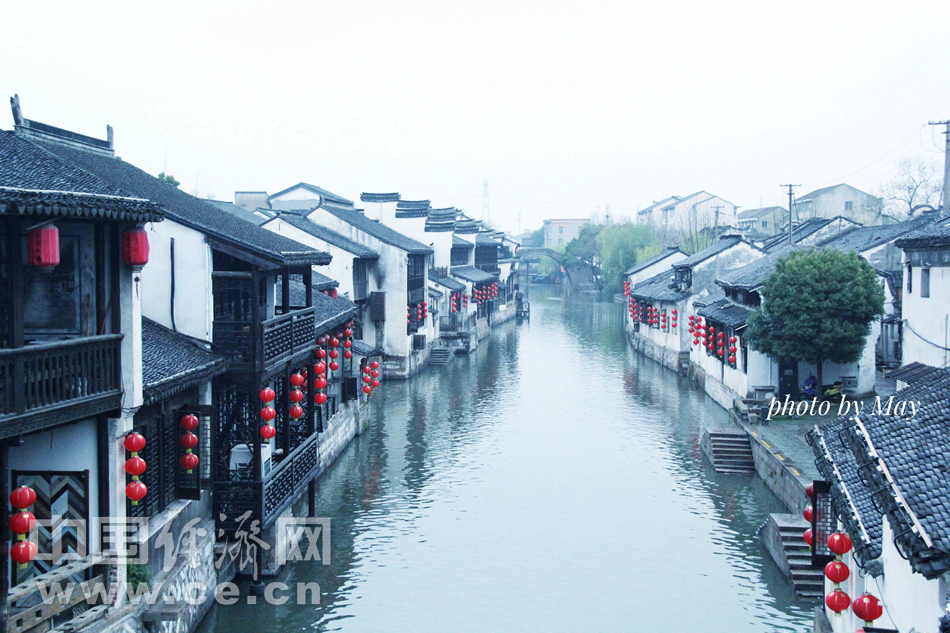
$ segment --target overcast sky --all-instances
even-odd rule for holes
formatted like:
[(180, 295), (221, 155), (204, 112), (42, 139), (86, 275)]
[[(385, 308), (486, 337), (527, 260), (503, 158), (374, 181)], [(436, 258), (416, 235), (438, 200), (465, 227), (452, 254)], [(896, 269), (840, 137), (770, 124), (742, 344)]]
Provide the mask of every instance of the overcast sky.
[[(894, 175), (897, 158), (919, 154), (942, 163), (943, 135), (927, 121), (950, 118), (950, 2), (552, 2), (513, 3), (395, 2), (58, 2), (0, 0), (0, 96), (20, 95), (24, 116), (104, 139), (106, 123), (114, 126), (117, 155), (153, 174), (166, 170), (189, 192), (231, 201), (235, 190), (278, 191), (303, 180), (357, 201), (360, 192), (400, 192), (405, 200), (425, 198), (481, 217), (483, 180), (489, 179), (491, 219), (511, 231), (537, 228), (545, 217), (585, 217), (608, 202), (615, 215), (632, 212), (670, 195), (706, 190), (745, 208), (787, 203), (779, 183), (802, 183), (799, 193), (844, 181), (869, 192)], [(6, 109), (0, 128), (12, 130), (12, 117)]]

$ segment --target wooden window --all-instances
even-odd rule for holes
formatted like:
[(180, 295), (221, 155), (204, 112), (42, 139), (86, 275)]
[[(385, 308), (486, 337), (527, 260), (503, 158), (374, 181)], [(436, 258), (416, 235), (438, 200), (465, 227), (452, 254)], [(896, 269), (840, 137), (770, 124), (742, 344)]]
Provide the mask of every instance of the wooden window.
[(929, 268), (921, 268), (921, 274), (920, 293), (922, 298), (930, 298), (930, 272), (931, 272)]

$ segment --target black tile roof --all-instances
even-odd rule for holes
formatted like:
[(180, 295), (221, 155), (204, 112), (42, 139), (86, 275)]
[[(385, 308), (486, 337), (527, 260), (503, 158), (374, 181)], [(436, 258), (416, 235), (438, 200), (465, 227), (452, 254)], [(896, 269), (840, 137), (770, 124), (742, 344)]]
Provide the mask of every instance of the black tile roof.
[(397, 218), (420, 218), (427, 217), (430, 211), (431, 205), (429, 200), (421, 200), (413, 201), (405, 200), (397, 203), (395, 214)]
[(698, 315), (731, 328), (737, 328), (745, 325), (750, 314), (750, 310), (748, 308), (735, 304), (727, 299), (723, 298), (707, 306), (701, 308), (697, 311)]
[(739, 212), (737, 215), (738, 220), (745, 220), (756, 219), (774, 214), (782, 214), (787, 216), (788, 211), (784, 207), (778, 206), (773, 206), (771, 207), (749, 209)]
[(632, 275), (678, 252), (685, 255), (678, 247), (668, 247), (658, 254), (638, 264), (626, 271), (626, 275)]
[(940, 372), (944, 370), (915, 361), (892, 371), (888, 372), (887, 377), (892, 379), (899, 380), (908, 384), (927, 377), (936, 372)]
[(316, 332), (319, 334), (327, 330), (335, 327), (356, 316), (358, 309), (356, 304), (342, 297), (332, 298), (321, 293), (314, 293), (313, 302), (315, 313)]
[(400, 194), (395, 192), (391, 193), (371, 193), (363, 192), (360, 197), (360, 200), (364, 202), (388, 202), (399, 201), (401, 197)]
[(710, 246), (688, 257), (673, 264), (673, 268), (690, 268), (744, 241), (741, 236), (723, 236)]
[(162, 221), (165, 212), (161, 206), (106, 182), (96, 176), (70, 164), (33, 141), (19, 137), (14, 132), (0, 131), (0, 213), (16, 215), (85, 217), (122, 220), (140, 223)]
[(374, 250), (330, 229), (322, 226), (299, 214), (291, 212), (282, 212), (278, 217), (292, 226), (360, 258), (378, 260), (380, 254)]
[[(798, 243), (820, 230), (837, 221), (839, 222), (839, 234), (824, 239), (827, 240), (842, 236), (860, 227), (860, 224), (841, 216), (837, 216), (829, 219), (823, 218), (812, 218), (802, 223), (793, 229), (793, 239), (795, 243)], [(770, 251), (781, 247), (788, 243), (787, 228), (784, 232), (777, 234), (769, 239), (764, 244), (765, 250)], [(847, 223), (842, 230), (841, 226), (842, 222)]]
[(325, 265), (330, 263), (330, 254), (313, 249), (241, 219), (152, 176), (140, 169), (117, 158), (44, 142), (43, 146), (73, 165), (92, 174), (113, 185), (162, 205), (166, 210), (167, 217), (244, 251), (277, 265)]
[[(868, 564), (882, 555), (883, 518), (875, 507), (871, 492), (860, 473), (858, 463), (842, 435), (852, 423), (845, 416), (811, 429), (805, 436), (815, 455), (815, 462), (822, 479), (832, 484), (832, 503), (835, 512), (845, 525), (846, 531), (852, 539), (855, 557), (862, 568), (869, 570)], [(880, 568), (875, 566), (870, 569)]]
[(377, 348), (362, 340), (354, 339), (353, 342), (352, 351), (356, 354), (364, 357), (368, 357), (381, 354), (382, 352)]
[(896, 245), (901, 248), (908, 249), (931, 247), (946, 246), (950, 245), (950, 217), (944, 217), (943, 219), (932, 222), (897, 240)]
[(142, 321), (142, 354), (143, 398), (146, 405), (165, 399), (181, 391), (205, 382), (227, 370), (228, 359), (212, 352), (210, 343), (198, 340), (173, 331), (143, 316)]
[(456, 233), (463, 234), (469, 234), (478, 233), (481, 227), (481, 222), (473, 219), (462, 216), (457, 219), (455, 229)]
[(631, 290), (631, 294), (636, 298), (651, 301), (675, 301), (687, 296), (688, 293), (670, 287), (673, 282), (673, 274), (671, 270), (666, 270), (635, 285)]
[(456, 266), (450, 268), (450, 273), (455, 276), (467, 281), (474, 283), (485, 283), (497, 280), (497, 274), (487, 273), (473, 266)]
[(930, 223), (931, 219), (926, 217), (920, 217), (907, 221), (888, 225), (860, 227), (847, 232), (840, 236), (836, 236), (822, 241), (817, 245), (826, 246), (845, 251), (853, 250), (859, 253), (892, 241), (903, 235), (920, 228)]
[(463, 292), (465, 289), (465, 285), (448, 277), (430, 277), (430, 281), (443, 286), (454, 292)]
[(455, 221), (459, 211), (453, 207), (448, 208), (429, 209), (425, 225), (425, 232), (447, 232), (454, 231), (455, 227)]
[[(852, 455), (832, 460), (839, 470), (849, 467), (847, 462), (852, 457), (863, 476), (877, 506), (884, 510), (894, 531), (896, 545), (915, 571), (932, 580), (950, 570), (950, 422), (950, 370), (941, 369), (930, 373), (894, 394), (894, 402), (920, 402), (916, 415), (911, 420), (909, 408), (904, 416), (899, 416), (893, 411), (875, 411), (840, 423), (846, 426), (834, 435), (841, 438)], [(837, 503), (842, 506), (846, 501), (838, 499)]]
[(501, 246), (500, 242), (494, 239), (494, 234), (491, 232), (487, 232), (483, 231), (478, 233), (476, 237), (476, 246)]
[(780, 248), (775, 250), (743, 267), (724, 273), (717, 281), (719, 285), (747, 290), (753, 290), (761, 286), (771, 274), (778, 260), (792, 250), (803, 248), (799, 245), (791, 246), (787, 244)]
[(475, 247), (474, 243), (461, 238), (457, 235), (453, 234), (453, 247), (461, 247), (466, 249)]
[(271, 217), (263, 217), (247, 210), (243, 207), (227, 201), (209, 200), (205, 201), (234, 216), (260, 226), (269, 221)]
[[(290, 305), (296, 308), (300, 308), (306, 305), (306, 286), (300, 278), (296, 276), (292, 276), (289, 280)], [(339, 286), (338, 281), (313, 271), (312, 276), (312, 296), (316, 297), (317, 294), (322, 294), (323, 291), (328, 291)], [(276, 284), (276, 291), (275, 300), (277, 305), (282, 305), (282, 284)]]
[(433, 249), (390, 228), (376, 221), (370, 219), (354, 209), (332, 205), (321, 205), (326, 211), (361, 231), (374, 237), (383, 242), (412, 254), (433, 254)]
[(345, 198), (320, 187), (303, 182), (301, 182), (269, 196), (269, 199), (276, 198), (296, 188), (302, 188), (319, 196), (321, 200), (346, 205), (353, 205), (352, 201)]

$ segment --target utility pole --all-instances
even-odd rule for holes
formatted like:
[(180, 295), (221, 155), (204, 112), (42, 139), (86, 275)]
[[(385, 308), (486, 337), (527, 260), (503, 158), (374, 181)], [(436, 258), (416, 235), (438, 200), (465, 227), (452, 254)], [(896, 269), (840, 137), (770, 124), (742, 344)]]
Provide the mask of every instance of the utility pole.
[(793, 235), (793, 188), (802, 185), (798, 184), (783, 184), (782, 187), (788, 187), (789, 211), (789, 227), (788, 231), (789, 241), (789, 245), (794, 244)]
[(720, 209), (725, 208), (723, 204), (710, 207), (714, 210), (715, 215), (714, 224), (714, 239), (718, 239), (719, 235), (719, 229), (718, 231)]
[(945, 145), (945, 161), (943, 185), (939, 210), (941, 215), (945, 214), (950, 206), (950, 120), (944, 120), (942, 121), (930, 121), (928, 125), (944, 125), (945, 129), (944, 133), (946, 138)]
[(483, 185), (483, 196), (482, 219), (486, 226), (490, 225), (489, 193), (489, 183), (488, 179), (485, 179)]

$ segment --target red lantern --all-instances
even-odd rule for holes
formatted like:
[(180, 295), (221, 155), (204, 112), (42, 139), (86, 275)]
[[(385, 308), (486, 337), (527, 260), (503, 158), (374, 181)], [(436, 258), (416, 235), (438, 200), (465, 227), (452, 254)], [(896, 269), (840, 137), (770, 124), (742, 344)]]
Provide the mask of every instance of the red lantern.
[(369, 367), (371, 366), (365, 366), (362, 368), (362, 372), (368, 374), (373, 370)]
[(370, 367), (374, 369), (376, 369), (380, 366), (379, 362), (375, 361), (373, 361), (370, 363)]
[(314, 395), (314, 403), (321, 405), (327, 402), (327, 395), (321, 392)]
[(290, 417), (294, 419), (298, 419), (304, 416), (304, 411), (302, 407), (298, 405), (290, 406), (289, 413)]
[(276, 415), (276, 410), (272, 407), (268, 406), (261, 409), (260, 414), (261, 418), (268, 422), (275, 419)]
[[(329, 352), (329, 356), (331, 359), (335, 359), (339, 357), (339, 352), (335, 349), (331, 349)], [(331, 363), (331, 367), (332, 365), (334, 363)]]
[(326, 364), (323, 362), (319, 362), (314, 365), (314, 370), (315, 374), (324, 374), (326, 371)]
[(139, 500), (141, 500), (147, 493), (147, 488), (144, 483), (139, 480), (134, 480), (127, 485), (126, 490), (126, 495), (132, 501), (132, 505), (137, 505)]
[(737, 343), (737, 337), (733, 336), (729, 338), (729, 340), (730, 344), (734, 344)]
[(294, 389), (289, 393), (289, 398), (291, 402), (298, 403), (302, 401), (304, 396), (303, 397), (303, 392), (299, 389)]
[(188, 431), (193, 431), (198, 425), (199, 421), (197, 417), (193, 414), (187, 414), (181, 418), (180, 423), (183, 428)]
[(372, 393), (372, 387), (368, 385), (364, 385), (363, 390), (364, 393), (367, 394), (367, 395)]
[(829, 550), (840, 557), (852, 549), (852, 542), (848, 535), (843, 533), (834, 533), (828, 537), (827, 543)]
[(808, 483), (805, 488), (806, 496), (810, 499), (814, 499), (814, 487), (813, 483)]
[(199, 459), (197, 455), (193, 453), (187, 453), (181, 457), (180, 462), (181, 466), (186, 470), (188, 474), (191, 474), (194, 468), (196, 468), (199, 462)]
[(148, 233), (143, 229), (133, 229), (122, 234), (122, 260), (129, 266), (140, 268), (148, 263)]
[(883, 615), (883, 609), (878, 598), (868, 593), (866, 593), (853, 600), (852, 609), (857, 617), (869, 625), (875, 620), (879, 618)]
[(803, 511), (803, 516), (808, 523), (813, 523), (813, 508), (811, 504), (806, 505)]
[(378, 380), (373, 380), (371, 384), (373, 388), (376, 388), (380, 386), (380, 381)]
[(734, 353), (733, 354), (737, 352), (737, 347), (733, 346), (730, 346), (729, 349), (730, 353)]
[(305, 380), (302, 374), (296, 373), (291, 375), (289, 380), (291, 384), (296, 387), (299, 387), (304, 384)]
[(734, 355), (730, 355), (732, 356), (729, 356), (728, 361), (729, 363), (734, 364), (736, 363), (736, 358)]
[(196, 435), (189, 432), (182, 435), (179, 442), (182, 448), (189, 449), (193, 449), (198, 443), (198, 439)]
[(723, 357), (725, 353), (723, 349), (721, 347), (716, 354), (720, 357)]
[(372, 380), (370, 376), (368, 375), (364, 375), (362, 378), (363, 382), (369, 384), (371, 381)]
[(325, 358), (327, 354), (326, 350), (322, 349), (323, 348), (318, 348), (315, 352), (315, 354), (316, 358), (321, 359)]
[(49, 224), (31, 229), (27, 232), (28, 250), (28, 260), (29, 264), (44, 271), (52, 271), (60, 262), (59, 233), (56, 225)]
[(340, 343), (339, 338), (338, 340), (336, 337), (332, 337), (329, 342), (330, 346), (335, 348), (339, 347)]
[(329, 365), (329, 369), (333, 371), (334, 371), (338, 370), (339, 366), (337, 362), (333, 361), (331, 361)]
[(268, 387), (266, 387), (260, 391), (259, 397), (262, 402), (270, 402), (274, 400), (276, 396), (274, 390)]
[(145, 471), (147, 466), (145, 461), (141, 458), (136, 456), (127, 460), (125, 464), (125, 471), (134, 477), (141, 476)]
[(851, 605), (850, 596), (839, 588), (838, 587), (826, 596), (825, 602), (829, 609), (838, 614), (847, 609)]
[(372, 370), (370, 374), (373, 378), (377, 378), (380, 376), (380, 372), (376, 370)]
[(847, 565), (840, 561), (830, 561), (825, 567), (824, 574), (832, 583), (839, 584), (845, 581), (850, 575), (850, 571)]
[(19, 510), (22, 510), (32, 505), (36, 499), (36, 493), (28, 486), (22, 485), (12, 491), (10, 495), (10, 502), (13, 507)]
[(694, 345), (698, 345), (699, 343), (699, 339), (693, 339), (693, 343)]
[[(353, 353), (348, 349), (343, 352), (343, 358), (348, 360), (352, 358), (353, 357)], [(349, 341), (346, 342), (349, 343)]]
[(353, 334), (352, 330), (348, 327), (343, 331), (343, 336), (347, 337), (351, 337), (354, 335)]
[(12, 560), (19, 564), (20, 569), (24, 569), (36, 556), (38, 553), (37, 545), (32, 541), (28, 540), (18, 540), (12, 547), (10, 553)]
[(124, 445), (127, 450), (135, 454), (145, 448), (146, 442), (144, 437), (138, 433), (129, 433), (124, 440)]
[(327, 380), (322, 377), (318, 377), (315, 381), (314, 385), (316, 389), (322, 389), (326, 388), (327, 384)]
[(261, 427), (260, 432), (265, 441), (272, 439), (276, 434), (276, 428), (270, 424), (266, 424)]
[(27, 534), (34, 528), (36, 521), (35, 517), (32, 512), (24, 511), (14, 513), (10, 518), (8, 524), (12, 533), (21, 534)]
[(329, 338), (325, 335), (320, 335), (316, 340), (317, 344), (321, 346), (325, 345), (328, 339)]
[(807, 528), (803, 534), (803, 538), (810, 548), (813, 544), (813, 533), (811, 528)]

